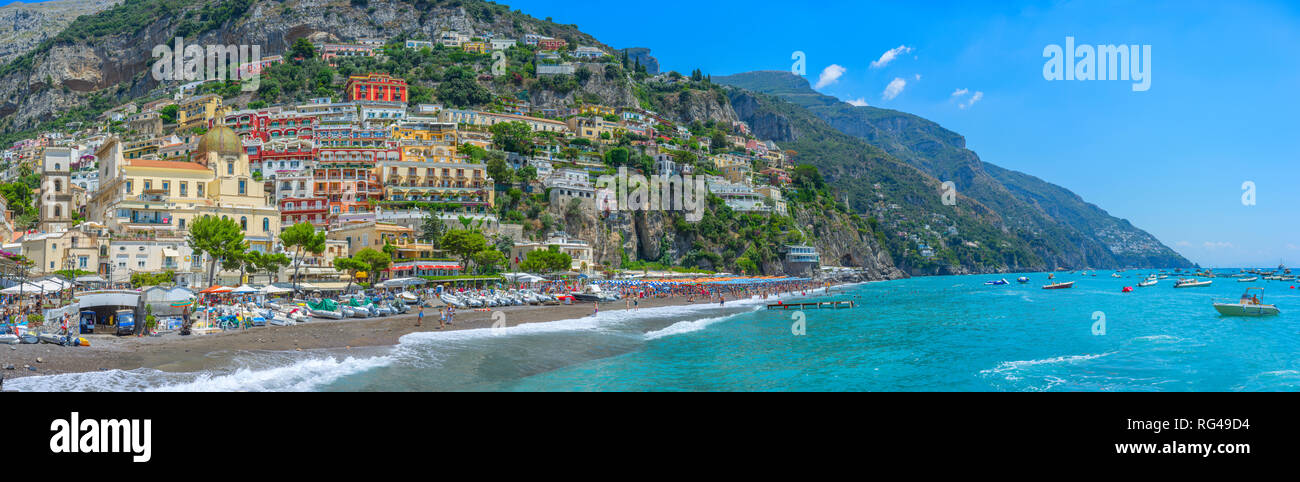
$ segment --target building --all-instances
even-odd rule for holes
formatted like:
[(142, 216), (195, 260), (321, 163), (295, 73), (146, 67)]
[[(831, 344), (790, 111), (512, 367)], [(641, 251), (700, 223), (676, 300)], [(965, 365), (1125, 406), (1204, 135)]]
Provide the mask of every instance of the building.
[(785, 255), (783, 262), (783, 266), (785, 274), (802, 275), (806, 275), (817, 269), (820, 263), (820, 258), (817, 249), (814, 247), (803, 245), (788, 245), (784, 247)]
[(510, 262), (516, 267), (526, 259), (527, 253), (536, 250), (546, 250), (554, 248), (561, 252), (569, 255), (572, 259), (570, 270), (586, 274), (591, 274), (595, 268), (594, 255), (594, 250), (587, 242), (573, 237), (563, 232), (551, 232), (544, 241), (534, 241), (516, 242), (512, 249)]
[(199, 127), (206, 128), (210, 126), (212, 121), (222, 115), (222, 96), (214, 94), (206, 94), (182, 100), (178, 105), (177, 131), (187, 131)]
[(73, 224), (73, 213), (71, 173), (70, 168), (75, 153), (72, 149), (61, 147), (46, 147), (41, 168), (41, 185), (37, 205), (39, 216), (39, 230), (48, 233), (67, 231)]
[(569, 44), (565, 39), (548, 38), (544, 38), (537, 41), (537, 45), (540, 49), (556, 51), (563, 49)]
[(569, 127), (563, 122), (542, 118), (519, 115), (455, 109), (442, 110), (439, 116), (439, 122), (479, 126), (489, 126), (505, 122), (522, 122), (528, 125), (533, 132), (551, 132), (564, 133), (569, 131)]
[(372, 73), (365, 75), (354, 75), (349, 77), (345, 86), (346, 100), (351, 101), (365, 100), (372, 101), (397, 102), (404, 103), (408, 101), (407, 83), (403, 80), (383, 73)]

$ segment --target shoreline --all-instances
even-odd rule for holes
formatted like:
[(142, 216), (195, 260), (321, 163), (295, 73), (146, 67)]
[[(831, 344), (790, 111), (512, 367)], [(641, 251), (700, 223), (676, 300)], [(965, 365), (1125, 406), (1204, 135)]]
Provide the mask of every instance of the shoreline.
[[(67, 347), (50, 344), (20, 345), (0, 345), (0, 377), (11, 380), (23, 377), (145, 368), (169, 372), (184, 372), (220, 368), (224, 362), (221, 357), (209, 356), (226, 352), (253, 351), (349, 350), (353, 349), (396, 346), (403, 335), (420, 332), (454, 331), (492, 328), (496, 311), (503, 313), (507, 327), (582, 318), (592, 315), (593, 305), (585, 304), (537, 306), (529, 305), (494, 308), (489, 311), (458, 310), (454, 323), (439, 331), (437, 308), (426, 308), (423, 326), (416, 327), (417, 312), (380, 318), (355, 318), (340, 320), (313, 319), (305, 323), (291, 326), (267, 326), (208, 335), (181, 336), (172, 332), (158, 337), (119, 337), (112, 335), (85, 335), (90, 342), (90, 347)], [(689, 304), (684, 297), (641, 299), (639, 309), (692, 305), (727, 308), (740, 299), (729, 300), (727, 305), (720, 307), (714, 302), (699, 300)], [(601, 313), (627, 311), (623, 300), (601, 304)], [(834, 284), (831, 295), (862, 283)], [(772, 297), (771, 302), (792, 296)], [(821, 293), (820, 287), (808, 294)], [(13, 364), (14, 370), (4, 369)]]

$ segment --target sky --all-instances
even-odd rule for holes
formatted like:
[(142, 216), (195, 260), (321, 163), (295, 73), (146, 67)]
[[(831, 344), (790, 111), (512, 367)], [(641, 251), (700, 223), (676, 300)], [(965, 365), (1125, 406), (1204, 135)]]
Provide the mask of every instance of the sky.
[[(1204, 266), (1240, 267), (1300, 265), (1300, 196), (1294, 115), (1300, 105), (1300, 63), (1294, 61), (1300, 41), (1300, 3), (1274, 2), (965, 1), (887, 2), (854, 1), (805, 3), (761, 0), (708, 2), (668, 0), (650, 2), (506, 0), (500, 1), (535, 17), (573, 25), (614, 47), (649, 47), (663, 69), (721, 75), (757, 70), (791, 70), (795, 51), (806, 54), (805, 77), (821, 92), (844, 100), (921, 115), (965, 136), (968, 146), (987, 162), (1024, 172), (1072, 190), (1084, 199), (1150, 233), (1191, 260)], [(1067, 36), (1077, 45), (1150, 45), (1150, 85), (1146, 91), (1134, 91), (1132, 80), (1047, 80), (1044, 75), (1047, 46), (1065, 47)], [(1245, 184), (1253, 183), (1253, 204), (1247, 202)]]
[[(1291, 47), (1300, 45), (1300, 5), (1277, 2), (959, 2), (704, 2), (665, 0), (651, 3), (515, 0), (506, 4), (534, 16), (577, 26), (613, 47), (649, 47), (663, 69), (721, 75), (757, 70), (790, 70), (794, 51), (806, 54), (806, 77), (821, 92), (841, 99), (918, 114), (965, 136), (968, 146), (987, 162), (1025, 172), (1070, 189), (1088, 201), (1150, 233), (1191, 260), (1205, 266), (1275, 266), (1281, 260), (1300, 265), (1300, 196), (1294, 116), (1300, 104), (1300, 66)], [(1050, 45), (1065, 46), (1067, 36), (1077, 45), (1150, 45), (1150, 85), (1146, 91), (1133, 91), (1134, 82), (1122, 80), (1046, 80), (1044, 49)], [(1254, 182), (1254, 205), (1243, 204), (1245, 182)]]

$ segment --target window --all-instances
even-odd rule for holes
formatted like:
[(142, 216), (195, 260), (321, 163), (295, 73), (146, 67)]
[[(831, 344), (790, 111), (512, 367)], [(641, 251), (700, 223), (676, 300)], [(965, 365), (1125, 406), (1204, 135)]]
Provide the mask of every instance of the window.
[(227, 170), (229, 175), (233, 175), (234, 173), (234, 163), (227, 163)]
[(264, 232), (269, 232), (270, 230), (269, 218), (264, 217), (263, 222), (263, 226), (262, 228)]
[(62, 217), (62, 210), (60, 205), (55, 205), (54, 208), (54, 217), (57, 218)]
[(196, 192), (199, 197), (203, 197), (204, 195), (204, 184), (200, 183), (196, 183)]
[(186, 224), (186, 220), (182, 218), (178, 220), (178, 224), (180, 229), (184, 229)]
[(242, 195), (246, 194), (246, 187), (247, 181), (242, 179), (238, 181), (238, 195)]
[(162, 190), (166, 192), (170, 195), (170, 185), (169, 181), (164, 180), (163, 182), (162, 180)]
[(133, 192), (132, 181), (128, 180), (126, 183), (126, 193), (128, 194), (132, 194)]
[(61, 192), (61, 185), (62, 187), (61, 181), (56, 179), (55, 181), (54, 179), (54, 192), (59, 193), (57, 192)]
[(247, 230), (247, 218), (241, 216), (240, 222), (241, 230)]
[(181, 182), (179, 185), (179, 192), (180, 196), (184, 197), (188, 194), (187, 190), (188, 184), (187, 182)]
[(151, 180), (145, 180), (144, 183), (144, 190), (147, 191), (151, 189)]

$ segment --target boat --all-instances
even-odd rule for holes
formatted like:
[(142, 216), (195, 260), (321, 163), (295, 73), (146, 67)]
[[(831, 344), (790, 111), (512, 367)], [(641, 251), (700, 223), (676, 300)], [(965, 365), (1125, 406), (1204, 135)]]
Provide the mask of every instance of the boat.
[(607, 296), (598, 285), (591, 284), (586, 286), (582, 292), (574, 292), (570, 295), (578, 302), (589, 302), (610, 301)]
[(1263, 304), (1261, 301), (1263, 288), (1252, 287), (1248, 288), (1237, 303), (1216, 302), (1213, 306), (1223, 316), (1270, 316), (1280, 314), (1280, 310), (1274, 305)]
[(343, 319), (344, 316), (337, 302), (331, 299), (323, 299), (316, 302), (308, 301), (307, 306), (309, 311), (313, 316), (330, 319)]
[(21, 341), (19, 335), (9, 334), (0, 334), (0, 344), (11, 344), (9, 345), (19, 344)]
[(1251, 277), (1247, 278), (1243, 278), (1236, 280), (1239, 282), (1255, 282), (1259, 280), (1259, 278), (1257, 277)]
[(1201, 287), (1210, 286), (1212, 282), (1211, 280), (1203, 280), (1205, 281), (1189, 278), (1185, 278), (1180, 280), (1175, 284), (1174, 288), (1184, 288)]
[(1116, 273), (1112, 273), (1111, 277), (1116, 278), (1122, 278), (1122, 276), (1120, 274)]
[(988, 281), (983, 284), (987, 285), (1006, 285), (1010, 283), (1004, 278), (998, 280)]
[(1148, 278), (1138, 284), (1138, 287), (1147, 287), (1152, 286), (1158, 284), (1159, 280), (1155, 278)]
[(1072, 288), (1074, 284), (1074, 281), (1069, 281), (1067, 282), (1063, 282), (1045, 285), (1041, 289), (1065, 289)]
[(1017, 278), (1017, 282), (1018, 282), (1022, 284), (1028, 283), (1030, 280), (1030, 278), (1022, 276), (1022, 277)]

